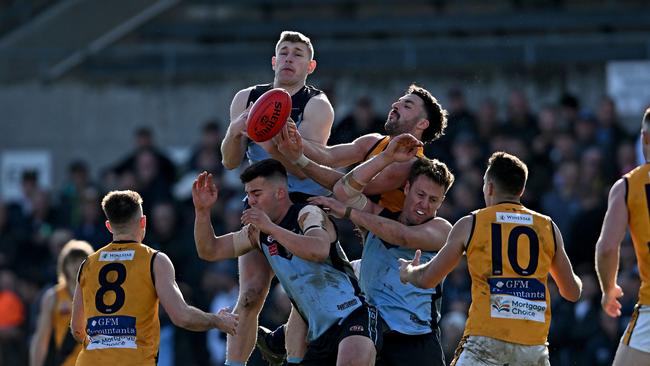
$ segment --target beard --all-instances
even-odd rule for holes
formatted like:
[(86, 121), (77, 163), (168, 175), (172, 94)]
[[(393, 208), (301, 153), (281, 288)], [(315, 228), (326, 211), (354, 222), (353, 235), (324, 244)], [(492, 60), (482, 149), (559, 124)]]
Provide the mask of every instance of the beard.
[(396, 136), (406, 132), (413, 133), (412, 129), (417, 122), (417, 120), (408, 121), (404, 120), (399, 117), (396, 119), (392, 119), (389, 117), (386, 121), (384, 127), (386, 133), (390, 136)]

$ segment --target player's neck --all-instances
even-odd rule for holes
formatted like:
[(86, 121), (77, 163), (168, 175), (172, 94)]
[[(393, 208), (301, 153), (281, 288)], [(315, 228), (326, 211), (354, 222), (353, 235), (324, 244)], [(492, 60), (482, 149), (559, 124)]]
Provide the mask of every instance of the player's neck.
[(281, 88), (286, 90), (292, 96), (305, 86), (305, 81), (293, 84), (282, 84), (276, 80), (275, 80), (273, 84), (274, 88)]
[(284, 218), (287, 214), (289, 210), (293, 203), (289, 200), (288, 199), (285, 203), (284, 200), (280, 206), (279, 205), (277, 212), (279, 213), (273, 221), (275, 224), (279, 224)]
[(522, 205), (519, 197), (509, 196), (495, 196), (492, 200), (493, 203), (490, 205), (496, 205), (506, 203), (510, 203)]
[(114, 234), (113, 237), (113, 242), (130, 242), (139, 243), (140, 241), (141, 240), (137, 240), (139, 236), (133, 233), (126, 233), (124, 234)]

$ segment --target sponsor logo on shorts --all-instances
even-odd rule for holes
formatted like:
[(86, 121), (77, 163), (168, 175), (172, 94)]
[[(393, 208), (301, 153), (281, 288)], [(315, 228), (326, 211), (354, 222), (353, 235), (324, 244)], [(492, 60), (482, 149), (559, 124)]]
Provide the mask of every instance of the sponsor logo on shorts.
[(352, 306), (357, 304), (358, 300), (356, 298), (337, 305), (337, 309), (340, 311), (344, 310)]
[(128, 261), (133, 260), (135, 251), (133, 250), (129, 250), (125, 251), (102, 251), (99, 256), (99, 261)]
[(349, 328), (350, 333), (351, 332), (363, 332), (364, 330), (364, 329), (363, 325), (354, 325)]
[(496, 223), (511, 223), (527, 225), (533, 225), (533, 216), (530, 214), (525, 214), (505, 212), (496, 212)]

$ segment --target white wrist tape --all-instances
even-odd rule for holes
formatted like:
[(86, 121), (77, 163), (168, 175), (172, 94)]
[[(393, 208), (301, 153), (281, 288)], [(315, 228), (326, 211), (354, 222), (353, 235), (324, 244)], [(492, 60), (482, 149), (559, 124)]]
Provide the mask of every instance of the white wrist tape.
[(295, 165), (300, 166), (298, 167), (303, 168), (305, 167), (309, 164), (310, 160), (303, 154), (301, 154), (300, 157), (292, 162)]

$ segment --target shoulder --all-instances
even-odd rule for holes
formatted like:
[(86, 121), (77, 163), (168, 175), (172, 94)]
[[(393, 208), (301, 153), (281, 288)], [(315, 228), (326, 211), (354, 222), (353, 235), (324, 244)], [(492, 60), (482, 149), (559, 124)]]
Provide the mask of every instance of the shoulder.
[(451, 230), (452, 226), (452, 224), (447, 220), (441, 217), (435, 217), (427, 223), (433, 226), (444, 227), (448, 229), (449, 230)]
[(475, 216), (476, 211), (470, 214), (466, 215), (461, 218), (454, 224), (454, 228), (458, 227), (462, 227), (471, 226), (473, 223), (475, 219), (474, 214)]
[(378, 133), (370, 133), (372, 134), (367, 134), (359, 137), (353, 141), (353, 144), (363, 148), (369, 149), (386, 137), (386, 136), (382, 135)]
[(256, 86), (250, 86), (250, 87), (243, 89), (239, 90), (235, 95), (233, 98), (232, 102), (232, 106), (238, 105), (245, 104), (251, 92), (255, 87)]
[(324, 93), (320, 93), (310, 98), (305, 106), (305, 113), (310, 114), (317, 114), (328, 113), (333, 116), (333, 108), (328, 98)]
[(627, 185), (628, 183), (626, 177), (622, 177), (624, 178), (619, 178), (612, 186), (610, 190), (610, 196), (613, 195), (625, 195), (625, 194), (627, 190)]
[(306, 205), (300, 209), (298, 215), (298, 220), (300, 224), (301, 219), (308, 216), (321, 216), (325, 217), (326, 215), (324, 211), (320, 208), (318, 206), (312, 205)]
[(320, 208), (314, 205), (306, 205), (301, 208), (298, 214), (298, 223), (300, 227), (304, 230), (311, 227), (315, 226), (319, 226), (325, 228), (328, 218), (324, 211)]

